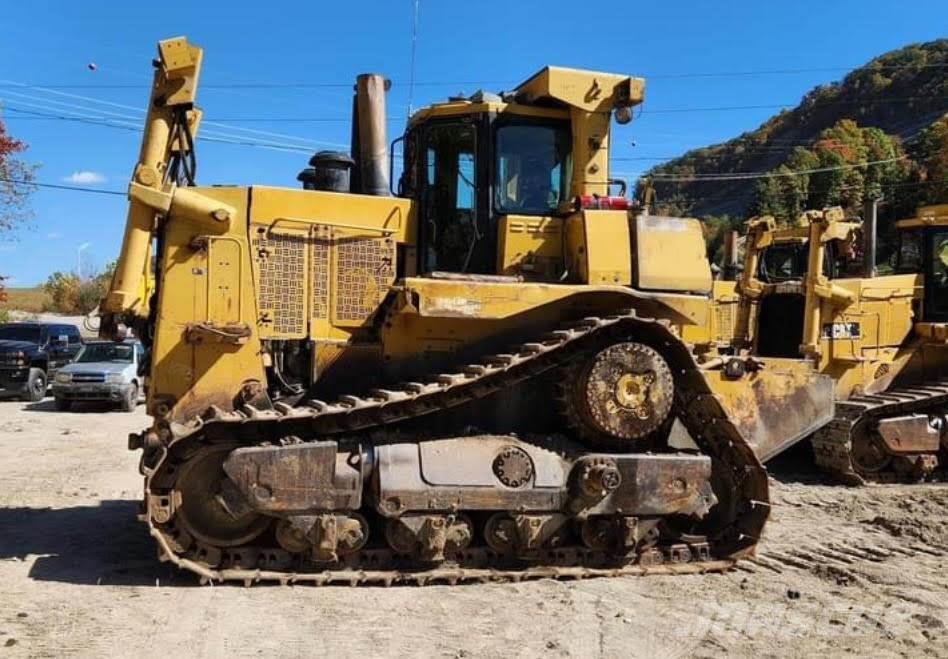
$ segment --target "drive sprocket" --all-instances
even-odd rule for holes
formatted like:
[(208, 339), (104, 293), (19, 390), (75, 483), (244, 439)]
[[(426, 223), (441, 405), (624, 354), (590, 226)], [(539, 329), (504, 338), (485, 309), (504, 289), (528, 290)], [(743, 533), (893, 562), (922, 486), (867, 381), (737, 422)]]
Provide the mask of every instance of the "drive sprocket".
[(581, 356), (561, 372), (560, 399), (562, 409), (570, 425), (586, 443), (596, 446), (621, 447), (627, 448), (634, 441), (641, 445), (666, 422), (672, 409), (674, 398), (674, 380), (667, 362), (657, 350), (640, 342), (625, 341), (611, 344)]

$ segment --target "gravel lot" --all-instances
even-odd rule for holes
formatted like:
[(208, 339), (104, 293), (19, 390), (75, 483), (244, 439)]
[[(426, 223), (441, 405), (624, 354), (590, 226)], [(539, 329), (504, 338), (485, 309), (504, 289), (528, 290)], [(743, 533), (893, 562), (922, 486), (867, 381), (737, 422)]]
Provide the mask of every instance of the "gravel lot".
[(142, 408), (132, 415), (95, 409), (57, 414), (49, 398), (39, 404), (0, 401), (0, 656), (314, 656), (442, 656), (446, 657), (597, 656), (808, 656), (812, 655), (941, 656), (948, 654), (948, 568), (948, 489), (933, 487), (876, 486), (857, 490), (809, 482), (791, 467), (776, 470), (773, 491), (776, 508), (758, 559), (724, 575), (484, 585), (376, 588), (360, 587), (199, 586), (194, 578), (161, 563), (136, 516), (140, 484), (135, 455), (125, 449), (127, 433), (148, 425)]

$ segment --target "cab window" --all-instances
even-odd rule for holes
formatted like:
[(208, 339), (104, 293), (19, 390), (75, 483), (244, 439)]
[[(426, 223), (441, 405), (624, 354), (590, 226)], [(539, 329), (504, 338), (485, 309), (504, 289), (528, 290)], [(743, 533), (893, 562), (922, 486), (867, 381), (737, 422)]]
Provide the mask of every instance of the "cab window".
[(948, 230), (933, 230), (927, 235), (926, 245), (928, 268), (925, 278), (925, 294), (926, 320), (942, 322), (948, 318)]
[(807, 267), (807, 244), (794, 243), (785, 245), (775, 245), (766, 249), (761, 260), (759, 277), (763, 282), (774, 283), (800, 280), (804, 277)]
[(494, 204), (498, 212), (504, 214), (549, 215), (555, 213), (560, 205), (568, 199), (571, 171), (571, 136), (567, 126), (527, 124), (500, 125), (496, 131), (495, 143), (496, 155), (495, 169)]
[(65, 333), (68, 339), (68, 343), (71, 345), (78, 345), (81, 339), (79, 331), (76, 327), (72, 326), (65, 326)]
[(894, 273), (916, 273), (921, 271), (923, 266), (923, 253), (921, 235), (921, 231), (900, 231), (899, 238), (898, 250), (894, 253), (892, 261)]

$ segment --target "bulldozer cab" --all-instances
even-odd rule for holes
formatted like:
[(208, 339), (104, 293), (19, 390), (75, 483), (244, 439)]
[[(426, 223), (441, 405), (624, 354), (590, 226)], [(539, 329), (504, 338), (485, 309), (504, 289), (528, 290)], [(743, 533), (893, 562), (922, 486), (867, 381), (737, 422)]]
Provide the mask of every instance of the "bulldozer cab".
[(922, 207), (919, 211), (918, 217), (899, 221), (896, 225), (901, 239), (895, 266), (897, 271), (913, 267), (924, 274), (924, 292), (921, 323), (948, 323), (948, 205)]
[[(412, 116), (405, 138), (403, 172), (397, 194), (418, 201), (417, 273), (430, 276), (442, 272), (487, 275), (505, 275), (503, 248), (504, 218), (520, 217), (534, 227), (539, 219), (548, 232), (561, 231), (560, 220), (575, 210), (574, 199), (583, 194), (609, 195), (608, 148), (609, 123), (614, 111), (621, 121), (630, 107), (643, 99), (643, 80), (603, 73), (546, 67), (509, 93), (498, 95), (482, 92), (426, 107)], [(561, 273), (548, 266), (541, 275), (552, 280)]]
[(497, 274), (498, 218), (512, 214), (537, 217), (559, 216), (570, 196), (571, 138), (568, 118), (555, 116), (533, 117), (520, 115), (506, 108), (501, 114), (473, 107), (468, 113), (433, 115), (413, 126), (407, 138), (405, 173), (401, 194), (419, 200), (418, 272), (424, 274), (442, 271), (456, 273)]

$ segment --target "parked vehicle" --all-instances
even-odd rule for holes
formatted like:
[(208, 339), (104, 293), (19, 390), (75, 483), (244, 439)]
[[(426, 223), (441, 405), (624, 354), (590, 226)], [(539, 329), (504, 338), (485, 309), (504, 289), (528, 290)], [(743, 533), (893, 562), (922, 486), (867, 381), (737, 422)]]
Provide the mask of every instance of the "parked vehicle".
[(68, 411), (75, 401), (107, 401), (119, 404), (123, 411), (131, 412), (136, 409), (143, 386), (142, 365), (144, 361), (143, 345), (137, 341), (114, 342), (99, 341), (86, 344), (74, 362), (59, 370), (55, 376), (52, 388), (57, 411)]
[(46, 396), (49, 381), (59, 369), (73, 360), (83, 345), (79, 330), (75, 325), (34, 322), (0, 323), (0, 395), (20, 397), (25, 400), (40, 401)]

